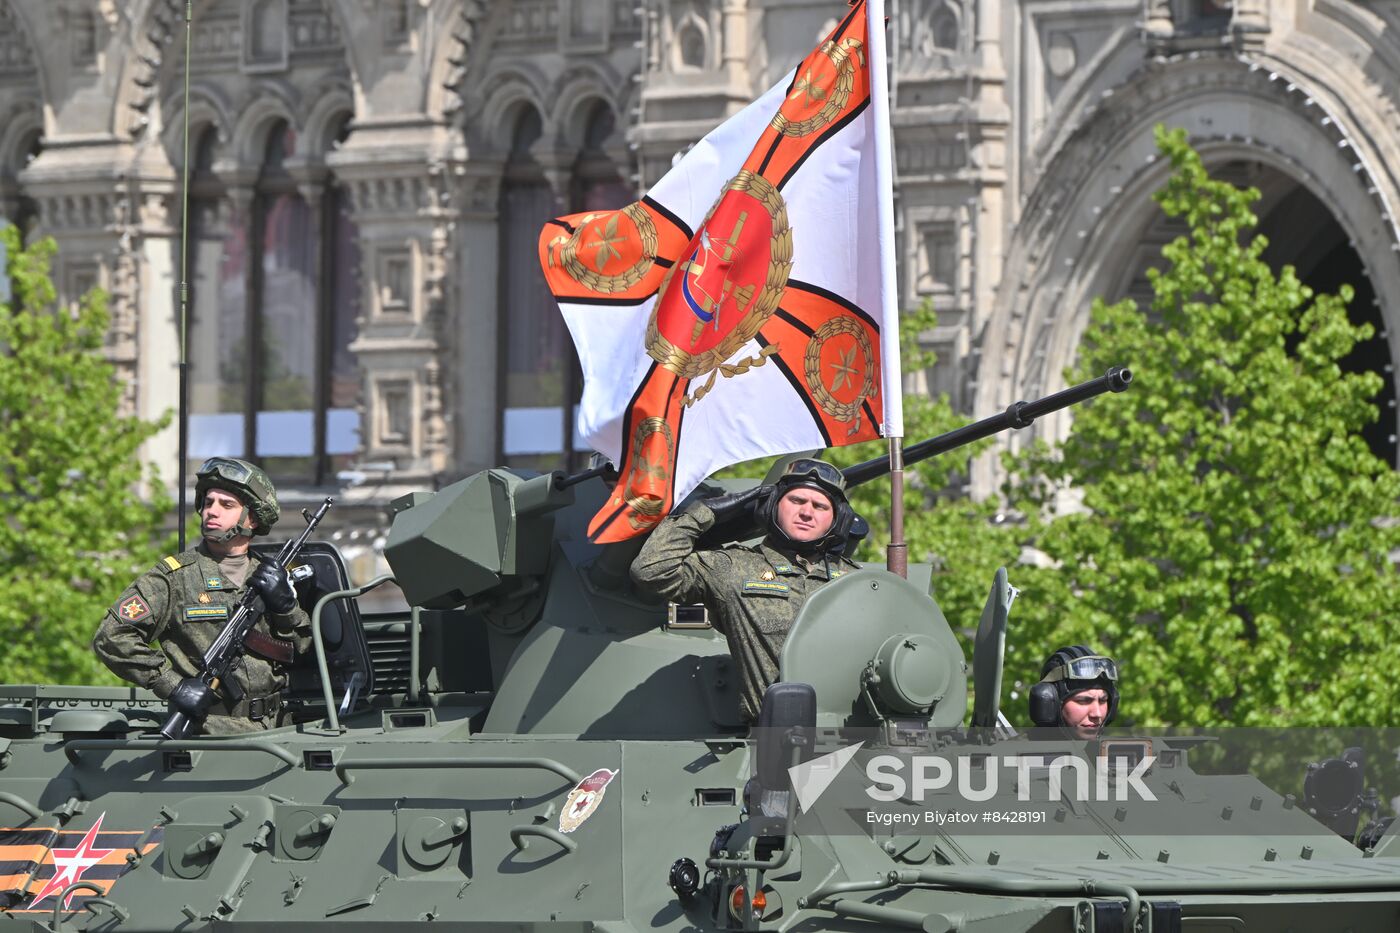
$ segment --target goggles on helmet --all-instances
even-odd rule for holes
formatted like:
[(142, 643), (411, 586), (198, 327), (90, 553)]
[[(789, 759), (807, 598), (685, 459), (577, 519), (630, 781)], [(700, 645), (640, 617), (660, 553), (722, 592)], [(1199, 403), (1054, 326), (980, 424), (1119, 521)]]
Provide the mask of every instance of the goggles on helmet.
[(1070, 660), (1049, 672), (1042, 678), (1042, 682), (1071, 681), (1089, 681), (1103, 678), (1116, 682), (1118, 678), (1118, 672), (1115, 660), (1102, 656), (1088, 656)]
[(206, 460), (200, 467), (196, 474), (197, 477), (215, 476), (234, 483), (246, 484), (252, 474), (250, 469), (243, 464), (231, 459), (215, 457)]
[(846, 480), (841, 471), (834, 466), (824, 461), (807, 458), (802, 458), (794, 461), (787, 466), (782, 475), (781, 479), (792, 479), (813, 478), (842, 492), (846, 490)]

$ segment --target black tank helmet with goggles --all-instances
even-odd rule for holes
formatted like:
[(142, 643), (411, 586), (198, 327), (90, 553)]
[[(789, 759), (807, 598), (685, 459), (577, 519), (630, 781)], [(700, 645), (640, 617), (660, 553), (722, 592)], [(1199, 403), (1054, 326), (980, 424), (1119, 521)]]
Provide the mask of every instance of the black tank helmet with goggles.
[[(768, 535), (785, 548), (804, 553), (840, 552), (845, 549), (855, 518), (855, 514), (846, 496), (846, 480), (840, 470), (828, 462), (812, 458), (799, 458), (788, 465), (773, 485), (771, 493), (759, 502), (755, 514), (760, 523), (766, 528)], [(805, 542), (794, 541), (780, 527), (778, 521), (778, 501), (793, 488), (808, 488), (822, 493), (831, 501), (833, 518), (831, 528), (821, 538)]]
[(207, 492), (212, 489), (219, 489), (233, 494), (244, 505), (244, 511), (236, 525), (213, 537), (220, 541), (227, 541), (237, 536), (266, 535), (281, 516), (274, 486), (265, 472), (255, 465), (241, 459), (215, 457), (206, 460), (196, 473), (196, 510), (202, 512)]
[(1042, 668), (1040, 681), (1031, 687), (1029, 700), (1031, 721), (1038, 726), (1048, 727), (1059, 725), (1064, 704), (1072, 695), (1091, 689), (1103, 689), (1108, 696), (1108, 709), (1103, 723), (1105, 727), (1113, 721), (1119, 705), (1118, 670), (1114, 660), (1083, 645), (1073, 645), (1058, 649), (1048, 658)]

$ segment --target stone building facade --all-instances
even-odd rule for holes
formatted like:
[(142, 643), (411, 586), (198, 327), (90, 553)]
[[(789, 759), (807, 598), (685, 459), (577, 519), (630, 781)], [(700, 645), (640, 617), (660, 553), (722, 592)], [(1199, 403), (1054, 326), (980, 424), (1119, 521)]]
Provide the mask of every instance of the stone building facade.
[[(580, 387), (570, 344), (535, 269), (535, 241), (542, 221), (562, 211), (621, 206), (661, 176), (680, 152), (787, 72), (843, 11), (836, 0), (195, 0), (189, 92), (184, 92), (185, 4), (176, 0), (0, 0), (0, 215), (61, 242), (55, 279), (65, 302), (97, 283), (113, 295), (109, 352), (127, 384), (127, 409), (152, 418), (175, 405), (178, 366), (182, 170), (189, 168), (191, 458), (234, 453), (266, 461), (294, 500), (338, 490), (367, 560), (387, 524), (382, 505), (399, 492), (441, 484), (500, 461), (535, 467), (581, 461), (568, 417)], [(1378, 325), (1357, 363), (1386, 372), (1400, 347), (1400, 116), (1400, 4), (1344, 0), (889, 0), (900, 282), (906, 306), (932, 301), (940, 322), (926, 337), (942, 362), (910, 387), (949, 394), (956, 407), (981, 416), (1061, 386), (1095, 297), (1141, 296), (1158, 247), (1172, 235), (1148, 197), (1167, 175), (1151, 144), (1154, 123), (1185, 126), (1213, 169), (1264, 191), (1260, 214), (1273, 257), (1321, 287), (1357, 286), (1353, 315)], [(1373, 446), (1394, 462), (1397, 417), (1389, 375)], [(177, 444), (173, 429), (150, 443), (147, 455), (172, 477)], [(1067, 424), (1052, 416), (1033, 430), (1053, 437)], [(992, 488), (989, 462), (974, 483)]]

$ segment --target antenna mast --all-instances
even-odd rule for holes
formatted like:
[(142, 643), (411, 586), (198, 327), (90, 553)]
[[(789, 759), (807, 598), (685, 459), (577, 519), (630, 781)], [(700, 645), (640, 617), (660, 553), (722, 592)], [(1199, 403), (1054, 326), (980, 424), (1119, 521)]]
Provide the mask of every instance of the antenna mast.
[(192, 14), (193, 0), (185, 0), (185, 50), (183, 95), (184, 149), (182, 170), (181, 241), (180, 255), (181, 275), (179, 298), (178, 425), (178, 483), (177, 538), (179, 551), (185, 551), (187, 469), (189, 433), (187, 335), (189, 285), (188, 280), (188, 228), (190, 145), (190, 69)]

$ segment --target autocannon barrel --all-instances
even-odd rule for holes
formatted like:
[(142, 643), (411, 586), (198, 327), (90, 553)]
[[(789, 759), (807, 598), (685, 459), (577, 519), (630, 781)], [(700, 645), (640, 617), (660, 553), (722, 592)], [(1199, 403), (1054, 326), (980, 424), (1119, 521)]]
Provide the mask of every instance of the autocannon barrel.
[[(1034, 401), (1017, 401), (998, 414), (904, 448), (904, 464), (910, 465), (968, 444), (1005, 430), (1028, 427), (1038, 417), (1087, 400), (1107, 392), (1123, 392), (1133, 380), (1131, 369), (1115, 365), (1102, 376), (1070, 387)], [(878, 457), (842, 470), (849, 486), (855, 486), (887, 474), (890, 466), (888, 457)]]

